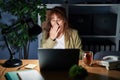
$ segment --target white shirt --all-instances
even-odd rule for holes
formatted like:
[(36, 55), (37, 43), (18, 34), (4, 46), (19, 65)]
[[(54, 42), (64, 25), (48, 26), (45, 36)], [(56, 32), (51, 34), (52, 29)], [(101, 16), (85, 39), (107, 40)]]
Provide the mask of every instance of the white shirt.
[(61, 49), (65, 49), (65, 45), (64, 38), (64, 34), (61, 38), (57, 39), (56, 38), (57, 44), (52, 48), (56, 49), (58, 48)]

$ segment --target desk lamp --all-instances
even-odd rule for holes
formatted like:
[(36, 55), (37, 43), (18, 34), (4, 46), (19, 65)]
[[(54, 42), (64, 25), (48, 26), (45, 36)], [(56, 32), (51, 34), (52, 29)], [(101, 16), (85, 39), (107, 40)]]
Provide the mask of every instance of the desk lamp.
[[(12, 25), (13, 26), (11, 26), (8, 28), (3, 29), (2, 32), (3, 37), (6, 45), (8, 49), (10, 56), (10, 58), (6, 61), (5, 62), (3, 65), (5, 67), (16, 67), (22, 65), (22, 61), (20, 59), (16, 59), (14, 58), (15, 52), (13, 52), (7, 39), (7, 34), (8, 34), (14, 30), (18, 30), (18, 27), (16, 27)], [(33, 18), (27, 18), (23, 20), (25, 21), (23, 22), (27, 23), (28, 27), (28, 34), (31, 38), (31, 36), (36, 36), (42, 32), (42, 31), (41, 27), (36, 24), (35, 25), (32, 19)]]

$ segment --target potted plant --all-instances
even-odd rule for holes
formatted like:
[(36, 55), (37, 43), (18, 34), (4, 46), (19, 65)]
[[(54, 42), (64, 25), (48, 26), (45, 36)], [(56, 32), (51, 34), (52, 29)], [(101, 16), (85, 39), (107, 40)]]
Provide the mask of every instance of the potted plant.
[[(45, 20), (46, 10), (46, 5), (44, 4), (42, 4), (41, 0), (0, 0), (0, 7), (3, 13), (4, 12), (8, 12), (15, 16), (17, 16), (17, 20), (15, 24), (11, 26), (15, 26), (19, 28), (17, 30), (13, 30), (11, 33), (7, 34), (7, 38), (10, 40), (8, 40), (9, 42), (12, 46), (12, 47), (16, 48), (16, 50), (20, 52), (21, 55), (23, 51), (24, 56), (23, 54), (23, 58), (26, 59), (27, 59), (29, 55), (29, 48), (30, 42), (35, 40), (36, 39), (38, 38), (34, 36), (30, 37), (28, 34), (27, 29), (28, 31), (28, 26), (26, 22), (24, 22), (26, 18), (30, 18), (29, 17), (33, 19), (31, 20), (33, 20), (35, 24), (37, 24), (38, 14), (41, 16), (41, 21), (43, 22)], [(4, 28), (12, 27), (7, 25), (1, 24), (1, 25), (1, 29), (6, 29)]]
[(87, 70), (80, 65), (74, 65), (70, 68), (69, 73), (69, 75), (70, 79), (75, 80), (85, 80), (85, 79), (88, 75), (88, 74)]

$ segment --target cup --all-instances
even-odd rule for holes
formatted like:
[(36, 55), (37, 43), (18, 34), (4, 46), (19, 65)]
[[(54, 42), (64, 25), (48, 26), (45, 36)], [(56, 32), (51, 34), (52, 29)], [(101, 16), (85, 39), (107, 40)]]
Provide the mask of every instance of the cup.
[(91, 66), (93, 61), (93, 52), (91, 51), (85, 51), (83, 54), (83, 59), (82, 59), (84, 64), (88, 66)]

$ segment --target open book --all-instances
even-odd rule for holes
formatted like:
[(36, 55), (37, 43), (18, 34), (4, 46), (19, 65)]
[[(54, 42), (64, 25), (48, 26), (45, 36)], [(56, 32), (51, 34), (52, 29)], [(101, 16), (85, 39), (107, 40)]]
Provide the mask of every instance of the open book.
[(7, 72), (5, 75), (5, 76), (7, 79), (8, 80), (44, 80), (44, 78), (42, 76), (37, 70), (32, 69), (30, 70), (25, 70), (17, 71)]

